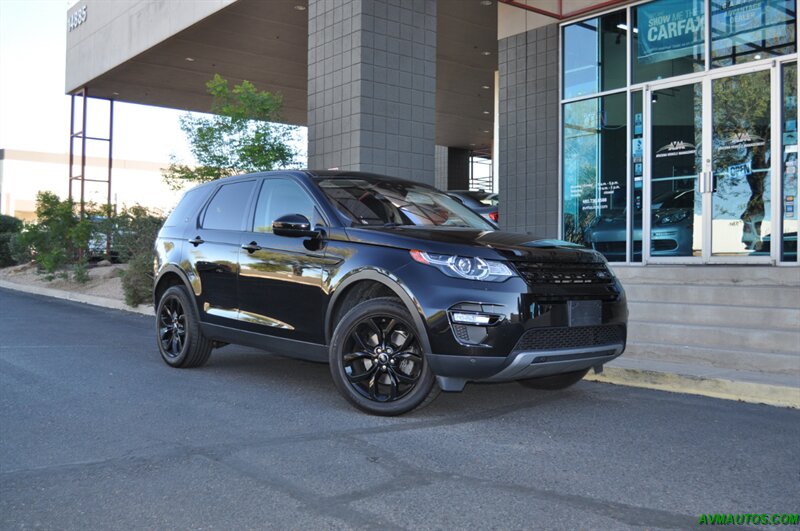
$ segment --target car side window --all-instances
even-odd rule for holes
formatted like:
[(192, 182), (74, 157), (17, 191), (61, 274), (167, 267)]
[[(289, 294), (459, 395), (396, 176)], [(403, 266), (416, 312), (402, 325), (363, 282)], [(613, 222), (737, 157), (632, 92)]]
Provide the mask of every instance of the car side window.
[[(164, 227), (177, 226), (187, 224), (192, 216), (197, 217), (198, 211), (209, 195), (210, 190), (207, 188), (197, 188), (187, 191), (164, 223)], [(194, 227), (196, 220), (192, 224)]]
[(212, 199), (207, 208), (203, 220), (202, 227), (206, 229), (227, 230), (237, 231), (241, 229), (248, 203), (253, 191), (255, 181), (245, 181), (222, 185)]
[(310, 195), (296, 182), (288, 179), (266, 179), (263, 183), (257, 202), (253, 230), (257, 232), (272, 233), (272, 223), (277, 219), (288, 214), (300, 214), (308, 218), (312, 226), (322, 223), (322, 218), (318, 213), (314, 202)]

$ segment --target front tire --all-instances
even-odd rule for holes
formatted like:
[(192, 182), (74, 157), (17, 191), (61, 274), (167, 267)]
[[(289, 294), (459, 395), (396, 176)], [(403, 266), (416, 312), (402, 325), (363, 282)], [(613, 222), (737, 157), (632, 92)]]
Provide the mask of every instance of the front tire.
[(577, 383), (588, 373), (589, 369), (549, 376), (522, 380), (518, 380), (519, 384), (525, 387), (542, 390), (559, 390), (567, 388)]
[(204, 337), (199, 327), (199, 319), (195, 305), (184, 287), (180, 286), (172, 286), (163, 293), (157, 307), (156, 314), (156, 326), (157, 342), (161, 356), (165, 363), (176, 368), (187, 368), (200, 367), (208, 361), (213, 347), (212, 342)]
[(439, 389), (425, 357), (419, 338), (421, 333), (414, 324), (404, 305), (395, 299), (379, 298), (359, 304), (346, 314), (334, 331), (329, 353), (330, 369), (336, 388), (348, 402), (367, 413), (385, 416), (399, 415), (428, 404), (438, 395)]

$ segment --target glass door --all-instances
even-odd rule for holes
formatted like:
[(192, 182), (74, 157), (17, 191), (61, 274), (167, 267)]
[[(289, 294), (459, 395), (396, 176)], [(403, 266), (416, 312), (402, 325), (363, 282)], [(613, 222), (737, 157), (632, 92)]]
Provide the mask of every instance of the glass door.
[(645, 127), (649, 134), (645, 140), (645, 200), (642, 224), (644, 260), (653, 263), (752, 263), (769, 262), (779, 257), (771, 242), (774, 228), (777, 237), (782, 232), (780, 210), (773, 203), (773, 191), (782, 188), (773, 175), (780, 174), (780, 157), (775, 147), (782, 143), (771, 125), (780, 122), (781, 110), (777, 99), (780, 68), (776, 66), (761, 66), (757, 68), (743, 68), (732, 74), (697, 77), (695, 81), (652, 85), (644, 89)]
[(771, 70), (765, 69), (736, 75), (711, 79), (711, 158), (712, 172), (707, 186), (711, 196), (711, 261), (724, 261), (725, 257), (752, 257), (751, 261), (770, 261), (770, 243), (773, 231), (771, 193), (773, 155), (771, 149), (772, 129)]
[(703, 172), (704, 92), (703, 81), (692, 83), (645, 90), (646, 121), (649, 125), (649, 134), (646, 139), (645, 200), (643, 222), (643, 246), (648, 262), (694, 262), (702, 260), (705, 236), (703, 228), (706, 209), (704, 205)]

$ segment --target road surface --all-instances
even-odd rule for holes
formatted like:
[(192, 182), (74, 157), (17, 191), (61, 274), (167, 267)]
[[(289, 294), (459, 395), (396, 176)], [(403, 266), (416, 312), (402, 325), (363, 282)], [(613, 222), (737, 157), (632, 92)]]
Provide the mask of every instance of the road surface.
[(353, 409), (336, 393), (326, 366), (282, 358), (232, 345), (214, 352), (206, 368), (175, 370), (162, 363), (155, 346), (153, 318), (0, 289), (0, 528), (97, 529), (165, 528), (228, 529), (464, 528), (615, 529), (642, 528), (685, 529), (696, 525), (702, 513), (800, 513), (800, 411), (588, 382), (562, 392), (532, 391), (516, 384), (470, 385), (462, 394), (442, 394), (431, 406), (400, 418), (372, 418)]

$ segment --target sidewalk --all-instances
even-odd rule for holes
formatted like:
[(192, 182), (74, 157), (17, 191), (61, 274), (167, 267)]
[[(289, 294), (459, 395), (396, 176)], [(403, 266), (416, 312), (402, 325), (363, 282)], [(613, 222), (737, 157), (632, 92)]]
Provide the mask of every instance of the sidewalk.
[[(584, 379), (591, 381), (705, 396), (722, 399), (800, 409), (800, 382), (794, 376), (716, 368), (697, 364), (675, 363), (632, 358), (623, 356), (605, 366), (602, 374), (589, 373)], [(0, 280), (0, 287), (24, 292), (146, 315), (154, 315), (152, 306), (143, 305), (133, 308), (118, 300), (62, 290), (22, 284)]]

